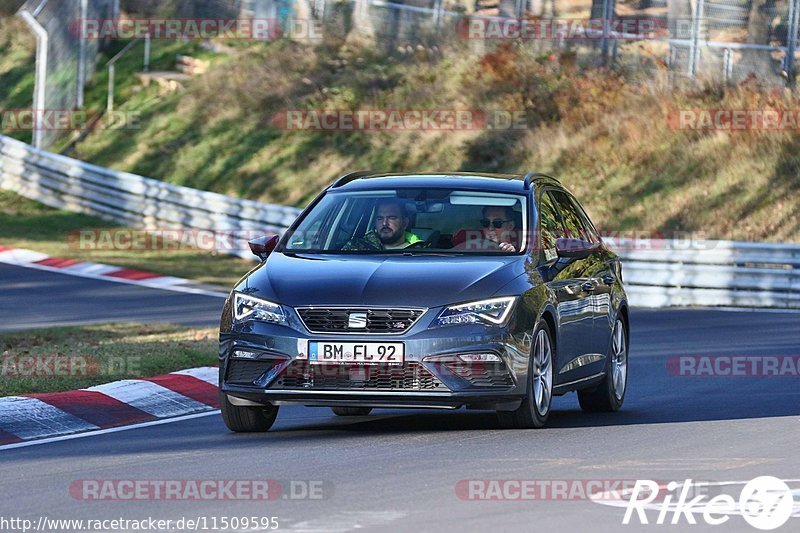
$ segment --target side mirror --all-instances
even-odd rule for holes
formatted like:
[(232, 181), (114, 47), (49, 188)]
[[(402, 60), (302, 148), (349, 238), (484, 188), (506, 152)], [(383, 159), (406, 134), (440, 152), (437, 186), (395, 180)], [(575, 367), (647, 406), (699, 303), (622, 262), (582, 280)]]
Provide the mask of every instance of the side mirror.
[(559, 258), (576, 258), (581, 259), (587, 257), (597, 250), (598, 245), (581, 239), (567, 238), (558, 238), (556, 242), (556, 251)]
[(278, 235), (274, 235), (270, 236), (264, 236), (253, 239), (248, 242), (250, 250), (256, 256), (263, 261), (265, 261), (271, 253), (277, 246), (280, 239)]

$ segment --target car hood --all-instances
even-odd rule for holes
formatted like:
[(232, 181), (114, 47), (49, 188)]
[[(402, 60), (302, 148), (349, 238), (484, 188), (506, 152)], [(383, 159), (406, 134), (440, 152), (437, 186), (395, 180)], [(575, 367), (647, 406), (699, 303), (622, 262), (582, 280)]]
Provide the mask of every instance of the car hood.
[(414, 256), (386, 255), (380, 256), (330, 255), (309, 255), (273, 253), (265, 264), (255, 270), (237, 286), (237, 290), (294, 307), (309, 305), (397, 306), (434, 307), (492, 296), (513, 279), (524, 273), (525, 258), (520, 256), (485, 256), (481, 257), (420, 255)]

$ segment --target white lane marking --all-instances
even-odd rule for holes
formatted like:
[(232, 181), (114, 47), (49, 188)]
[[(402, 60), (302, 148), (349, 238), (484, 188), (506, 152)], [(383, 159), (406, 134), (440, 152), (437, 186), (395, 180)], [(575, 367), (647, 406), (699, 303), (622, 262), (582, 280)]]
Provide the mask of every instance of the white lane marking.
[(153, 421), (118, 427), (85, 432), (81, 433), (47, 438), (25, 442), (9, 444), (0, 446), (0, 451), (65, 441), (114, 433), (130, 430), (143, 428), (161, 425), (215, 415), (221, 413), (217, 408), (209, 411)]
[(19, 397), (12, 396), (0, 399), (0, 426), (4, 431), (23, 439), (33, 439), (50, 435), (68, 433), (98, 429), (98, 427), (68, 413), (35, 398)]
[[(795, 314), (800, 313), (800, 310), (796, 309), (770, 308), (760, 308), (744, 307), (740, 308), (730, 307), (705, 307), (697, 309), (706, 311), (707, 310), (711, 311), (716, 310), (728, 312), (740, 312), (763, 313), (771, 313), (784, 314), (788, 313)], [(693, 307), (688, 309), (694, 309)]]
[(746, 307), (707, 306), (666, 306), (658, 307), (633, 305), (632, 308), (637, 310), (648, 311), (678, 310), (699, 311), (718, 311), (740, 313), (765, 313), (788, 314), (796, 314), (800, 313), (800, 309), (782, 308), (770, 308), (766, 307), (762, 308)]
[(390, 510), (388, 511), (342, 511), (322, 518), (306, 520), (280, 527), (289, 531), (309, 533), (341, 533), (371, 527), (387, 526), (391, 522), (395, 522), (404, 518), (407, 514), (401, 511)]
[(219, 369), (215, 367), (198, 367), (200, 368), (195, 368), (172, 372), (171, 374), (191, 376), (218, 387)]
[(192, 399), (152, 382), (139, 380), (122, 380), (114, 382), (85, 389), (85, 390), (99, 392), (159, 418), (171, 417), (204, 410), (209, 406)]
[[(165, 286), (159, 286), (155, 284), (151, 284), (146, 281), (136, 281), (99, 275), (77, 271), (70, 271), (69, 269), (48, 267), (48, 266), (10, 261), (4, 260), (2, 256), (5, 252), (0, 252), (0, 263), (10, 264), (16, 266), (80, 277), (115, 283), (119, 283), (140, 286), (174, 292), (193, 294), (222, 298), (227, 298), (228, 294), (219, 292), (179, 285)], [(122, 267), (114, 267), (115, 271)]]

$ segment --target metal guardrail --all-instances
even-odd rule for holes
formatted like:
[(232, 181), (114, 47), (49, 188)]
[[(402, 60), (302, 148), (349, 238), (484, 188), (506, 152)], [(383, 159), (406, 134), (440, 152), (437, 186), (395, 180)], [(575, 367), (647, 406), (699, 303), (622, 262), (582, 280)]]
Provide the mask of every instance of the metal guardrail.
[[(129, 173), (112, 170), (41, 150), (11, 138), (0, 136), (0, 188), (4, 188), (53, 207), (92, 215), (117, 223), (131, 226), (162, 229), (188, 228), (223, 233), (258, 231), (280, 233), (296, 218), (300, 209), (232, 198), (221, 194), (174, 185)], [(234, 254), (250, 258), (249, 251), (238, 248)]]
[[(227, 233), (239, 231), (283, 232), (299, 214), (299, 209), (232, 198), (219, 194), (178, 186), (128, 173), (111, 170), (37, 149), (19, 141), (0, 135), (0, 186), (50, 206), (93, 215), (118, 223), (140, 227), (170, 229), (183, 228)], [(622, 249), (626, 243), (619, 242), (618, 250), (623, 259), (623, 275), (632, 305), (655, 307), (692, 305), (800, 308), (800, 245), (714, 241), (680, 242), (659, 240), (637, 241), (635, 249)], [(226, 251), (244, 257), (252, 258), (247, 249), (238, 248)]]
[(641, 306), (656, 307), (691, 305), (792, 308), (800, 308), (800, 245), (722, 241), (701, 241), (678, 249), (671, 241), (649, 241), (650, 249), (619, 252), (623, 260), (623, 276), (631, 302)]

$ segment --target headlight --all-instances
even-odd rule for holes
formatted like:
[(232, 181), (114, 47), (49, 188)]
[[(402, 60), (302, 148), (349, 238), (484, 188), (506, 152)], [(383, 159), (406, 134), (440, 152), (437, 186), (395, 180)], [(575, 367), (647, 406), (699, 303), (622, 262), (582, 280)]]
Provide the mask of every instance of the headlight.
[(461, 324), (479, 323), (483, 323), (491, 325), (501, 325), (505, 323), (509, 316), (517, 297), (500, 297), (447, 307), (437, 318), (437, 325), (442, 326)]
[(233, 313), (236, 321), (250, 320), (250, 319), (282, 324), (286, 323), (286, 317), (281, 306), (278, 304), (251, 296), (239, 293), (235, 293), (234, 298)]

